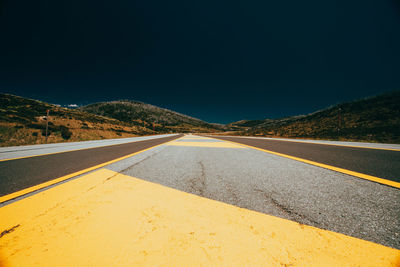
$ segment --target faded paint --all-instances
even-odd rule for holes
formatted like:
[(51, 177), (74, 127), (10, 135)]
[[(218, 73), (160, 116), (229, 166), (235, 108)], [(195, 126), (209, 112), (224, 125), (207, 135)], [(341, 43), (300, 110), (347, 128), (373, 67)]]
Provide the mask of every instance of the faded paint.
[[(198, 142), (180, 141), (175, 141), (168, 143), (165, 145), (172, 146), (181, 146), (198, 147), (202, 147), (221, 148), (244, 148), (244, 147), (240, 145), (227, 142)], [(185, 139), (180, 139), (183, 140)]]
[(398, 266), (400, 262), (400, 251), (370, 242), (323, 230), (196, 196), (118, 173), (105, 169), (101, 169), (77, 179), (0, 208), (0, 231), (9, 230), (0, 240), (0, 266), (128, 266), (132, 265), (149, 266), (284, 266)]

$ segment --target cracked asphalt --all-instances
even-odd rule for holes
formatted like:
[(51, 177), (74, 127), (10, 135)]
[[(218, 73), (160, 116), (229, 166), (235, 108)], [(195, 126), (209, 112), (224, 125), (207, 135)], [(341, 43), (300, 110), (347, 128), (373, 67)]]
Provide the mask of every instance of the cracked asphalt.
[(107, 166), (108, 169), (124, 174), (160, 184), (186, 192), (256, 211), (324, 229), (341, 233), (395, 248), (400, 250), (400, 190), (395, 188), (383, 185), (297, 161), (281, 157), (257, 150), (210, 138), (202, 138), (188, 135), (183, 138), (144, 152), (138, 155)]

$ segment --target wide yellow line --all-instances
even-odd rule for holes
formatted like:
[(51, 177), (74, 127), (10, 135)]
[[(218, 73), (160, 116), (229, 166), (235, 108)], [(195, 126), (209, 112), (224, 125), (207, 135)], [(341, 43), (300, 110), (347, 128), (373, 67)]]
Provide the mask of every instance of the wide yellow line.
[[(57, 154), (61, 153), (70, 152), (83, 150), (95, 148), (106, 147), (111, 146), (118, 145), (120, 144), (112, 144), (108, 145), (104, 145), (93, 147), (85, 148), (81, 148), (69, 150), (63, 151), (53, 152), (41, 154), (26, 156), (12, 158), (6, 159), (0, 159), (0, 162), (21, 159), (35, 157), (49, 155)], [(131, 141), (133, 142), (123, 143), (121, 144), (126, 144), (136, 142), (140, 142), (138, 141)], [(100, 141), (98, 140), (91, 140), (94, 141)], [(152, 139), (147, 139), (150, 140), (154, 140)], [(141, 140), (144, 141), (146, 140)]]
[(176, 140), (178, 139), (174, 139), (165, 143), (159, 144), (137, 152), (118, 158), (110, 161), (93, 166), (64, 176), (45, 182), (38, 185), (33, 186), (16, 192), (0, 197), (0, 203), (25, 195), (30, 193), (44, 188), (58, 183), (79, 175), (86, 173), (91, 171), (122, 160), (133, 156), (151, 149), (168, 143)]
[(224, 141), (242, 145), (251, 148), (255, 149), (272, 154), (283, 157), (298, 161), (312, 165), (331, 170), (349, 175), (357, 177), (363, 179), (386, 185), (391, 186), (396, 188), (400, 188), (400, 183), (398, 182), (393, 181), (373, 176), (353, 171), (333, 166), (309, 160), (280, 153), (248, 145), (232, 141), (225, 140), (217, 138), (214, 138)]
[[(294, 139), (292, 140), (276, 139), (262, 138), (254, 137), (234, 136), (226, 136), (229, 137), (234, 137), (250, 139), (267, 140), (276, 141), (291, 142), (300, 143), (315, 144), (320, 145), (337, 146), (341, 147), (360, 148), (368, 149), (381, 150), (396, 151), (400, 151), (400, 149), (383, 148), (371, 147), (367, 147), (352, 145), (335, 144), (325, 143), (304, 142)], [(324, 140), (317, 140), (320, 141), (326, 141)], [(307, 139), (303, 139), (306, 140), (307, 142)]]
[(198, 147), (202, 147), (221, 148), (244, 148), (243, 146), (239, 146), (235, 144), (224, 142), (203, 142), (185, 141), (181, 141), (177, 142), (171, 142), (168, 144), (166, 145), (171, 146), (181, 146)]
[(305, 225), (208, 199), (142, 180), (106, 169), (101, 169), (77, 179), (33, 196), (0, 208), (0, 229), (4, 234), (0, 240), (0, 265), (5, 266), (394, 266), (399, 266), (400, 258), (399, 250), (341, 234)]

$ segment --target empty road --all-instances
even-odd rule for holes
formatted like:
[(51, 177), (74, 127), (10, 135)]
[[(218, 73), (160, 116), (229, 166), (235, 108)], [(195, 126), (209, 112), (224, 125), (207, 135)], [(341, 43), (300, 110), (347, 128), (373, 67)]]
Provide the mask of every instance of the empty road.
[(114, 139), (110, 140), (81, 142), (57, 144), (27, 146), (7, 148), (0, 149), (0, 155), (2, 158), (0, 161), (0, 197), (4, 196), (29, 187), (53, 180), (53, 179), (67, 175), (110, 161), (174, 139), (181, 135), (168, 135), (166, 136), (157, 136), (133, 138)]
[(355, 145), (350, 142), (336, 142), (284, 140), (267, 138), (241, 137), (233, 137), (217, 136), (219, 139), (236, 142), (265, 150), (316, 162), (342, 168), (348, 170), (379, 177), (399, 183), (400, 181), (400, 145), (373, 144), (369, 143), (358, 143)]
[(316, 142), (296, 142), (255, 138), (184, 135), (172, 135), (122, 144), (68, 151), (17, 159), (6, 159), (0, 162), (0, 182), (2, 207), (0, 207), (0, 260), (11, 266), (23, 265), (28, 254), (36, 265), (64, 264), (103, 265), (200, 265), (333, 265), (393, 266), (400, 264), (400, 209), (399, 168), (400, 152), (396, 145), (389, 147), (337, 144), (323, 144)]

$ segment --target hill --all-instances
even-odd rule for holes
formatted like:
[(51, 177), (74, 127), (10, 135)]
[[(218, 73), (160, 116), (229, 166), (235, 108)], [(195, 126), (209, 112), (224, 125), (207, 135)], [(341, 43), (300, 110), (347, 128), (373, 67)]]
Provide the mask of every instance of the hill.
[(131, 125), (112, 118), (109, 118), (88, 113), (77, 109), (70, 109), (35, 100), (8, 94), (0, 94), (0, 146), (7, 146), (27, 144), (37, 144), (45, 142), (46, 116), (47, 109), (49, 110), (48, 143), (71, 141), (93, 140), (111, 138), (127, 137), (150, 134), (154, 134), (154, 130), (136, 125)]
[(215, 124), (211, 124), (195, 118), (166, 109), (152, 105), (136, 101), (126, 100), (121, 100), (119, 101), (114, 101), (91, 104), (80, 108), (80, 110), (90, 113), (116, 119), (129, 124), (139, 125), (150, 128), (155, 127), (155, 130), (161, 132), (205, 132), (214, 131), (223, 128)]
[(400, 143), (400, 90), (391, 93), (340, 104), (306, 115), (302, 115), (278, 119), (244, 120), (224, 125), (208, 123), (176, 112), (140, 102), (127, 100), (98, 103), (93, 104), (77, 109), (70, 109), (35, 100), (7, 94), (0, 94), (0, 146), (6, 146), (45, 143), (46, 111), (50, 109), (48, 143), (75, 141), (92, 140), (164, 133), (187, 132), (218, 132), (223, 135), (225, 130), (230, 130), (226, 134), (319, 139), (361, 141), (369, 141), (393, 143)]
[(400, 91), (394, 92), (350, 102), (340, 104), (306, 115), (302, 115), (278, 119), (248, 120), (235, 122), (228, 125), (235, 130), (237, 135), (255, 135), (275, 137), (303, 138), (318, 139), (359, 141), (400, 143)]
[(75, 141), (93, 140), (165, 133), (186, 132), (213, 132), (222, 128), (222, 126), (205, 122), (176, 112), (140, 102), (130, 101), (117, 101), (93, 104), (77, 109), (71, 109), (35, 100), (8, 94), (0, 94), (0, 146), (7, 146), (45, 143), (47, 113), (49, 109), (48, 143)]

